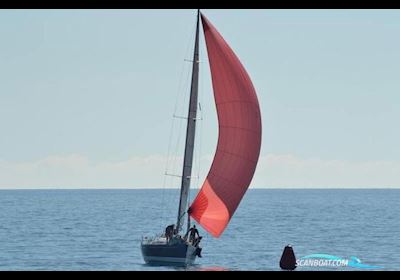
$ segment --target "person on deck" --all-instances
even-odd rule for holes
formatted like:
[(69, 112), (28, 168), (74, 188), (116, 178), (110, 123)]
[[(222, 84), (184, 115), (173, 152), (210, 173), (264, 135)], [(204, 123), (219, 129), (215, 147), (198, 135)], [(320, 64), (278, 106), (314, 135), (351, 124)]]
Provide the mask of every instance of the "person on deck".
[[(189, 230), (187, 234), (189, 234), (189, 242), (193, 242), (191, 243), (195, 246), (197, 242), (196, 241), (202, 237), (199, 234), (198, 230), (197, 230), (195, 225), (193, 225)], [(196, 234), (197, 236), (199, 238), (196, 238)]]
[(165, 235), (167, 242), (168, 244), (169, 242), (173, 236), (174, 232), (174, 224), (167, 226), (165, 230)]

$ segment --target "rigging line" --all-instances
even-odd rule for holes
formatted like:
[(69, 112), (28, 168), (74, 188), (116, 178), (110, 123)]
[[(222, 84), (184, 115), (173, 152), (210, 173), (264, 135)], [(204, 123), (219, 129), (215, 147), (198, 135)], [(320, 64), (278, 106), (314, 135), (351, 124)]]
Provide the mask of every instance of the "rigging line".
[[(168, 171), (168, 167), (170, 162), (171, 148), (173, 135), (175, 124), (175, 120), (176, 119), (172, 118), (171, 123), (169, 138), (168, 143), (167, 154), (165, 166), (164, 171), (166, 174)], [(165, 215), (166, 211), (165, 206), (165, 196), (166, 182), (167, 178), (164, 174), (163, 184), (162, 199), (161, 203), (162, 219), (165, 223)], [(184, 70), (184, 64), (182, 67), (181, 74), (179, 80), (178, 91), (176, 100), (174, 108), (174, 111), (176, 111), (177, 103), (178, 103), (179, 91), (180, 88), (182, 83)]]
[[(200, 173), (201, 167), (202, 146), (203, 138), (203, 122), (204, 121), (201, 121), (199, 129), (198, 152), (197, 163), (198, 161), (197, 172), (197, 186), (200, 187), (199, 184)], [(200, 118), (203, 120), (204, 114), (201, 104), (203, 103), (204, 93), (204, 71), (205, 66), (200, 69), (201, 73), (200, 80), (200, 89), (199, 100), (200, 100), (199, 104)]]
[[(165, 166), (165, 173), (167, 173), (169, 162), (171, 148), (173, 129), (174, 131), (174, 124), (175, 120), (173, 118), (171, 122), (171, 123), (169, 139), (168, 144), (167, 154)], [(162, 218), (163, 222), (165, 218), (165, 195), (166, 182), (167, 178), (164, 174), (163, 182), (162, 199), (161, 204)]]
[[(176, 113), (182, 90), (183, 84), (183, 77), (185, 70), (186, 63), (183, 62), (181, 68), (181, 72), (179, 77), (178, 88), (175, 100), (174, 108), (173, 112)], [(169, 138), (167, 151), (167, 155), (165, 167), (165, 173), (169, 172), (168, 171), (168, 167), (170, 162), (171, 148), (173, 135), (175, 124), (175, 120), (176, 119), (172, 118)], [(167, 179), (165, 175), (164, 176), (163, 182), (162, 197), (161, 207), (162, 215), (162, 220), (165, 221), (165, 215), (166, 211), (165, 206), (165, 191), (167, 183)], [(191, 40), (194, 35), (194, 27), (192, 27), (192, 31), (189, 34), (189, 39), (187, 40), (186, 49), (184, 53), (184, 58), (187, 57), (192, 40)]]
[[(204, 113), (202, 109), (200, 104), (203, 103), (204, 97), (204, 71), (205, 66), (201, 68), (200, 87), (200, 102), (202, 103), (199, 103), (201, 119), (203, 120), (204, 116)], [(202, 150), (203, 138), (203, 121), (202, 121), (200, 125), (199, 145), (199, 149), (198, 168), (198, 179), (199, 177), (200, 179), (201, 163)], [(198, 180), (198, 184), (199, 186), (199, 178)]]
[[(180, 84), (179, 90), (179, 94), (177, 95), (176, 106), (174, 109), (174, 115), (179, 114), (178, 110), (184, 111), (185, 105), (187, 102), (187, 96), (188, 96), (187, 92), (189, 92), (188, 88), (191, 71), (189, 66), (187, 63), (183, 63), (186, 74), (187, 72), (185, 82)], [(180, 121), (178, 125), (178, 130), (177, 137), (176, 141), (171, 141), (175, 143), (173, 150), (173, 154), (170, 153), (169, 159), (172, 157), (168, 164), (172, 168), (169, 170), (173, 173), (177, 173), (177, 165), (180, 158), (178, 155), (178, 150), (180, 147), (183, 130), (182, 131), (183, 122)], [(190, 50), (190, 46), (192, 45), (192, 41), (194, 41), (195, 30), (195, 26), (194, 26), (190, 35), (190, 39), (193, 39), (188, 42), (185, 56), (186, 58)], [(173, 196), (174, 192), (171, 192), (167, 202), (169, 206), (170, 205), (175, 205), (175, 203), (172, 203), (175, 196)], [(177, 184), (171, 178), (171, 187), (175, 190)], [(183, 100), (183, 105), (178, 103)]]
[[(185, 68), (187, 68), (187, 64), (183, 62), (182, 65), (181, 70), (182, 68), (178, 86), (178, 91), (176, 95), (175, 103), (174, 108), (173, 115), (176, 115), (179, 105), (179, 101), (182, 100), (182, 96), (183, 94), (183, 99), (185, 98), (184, 89), (183, 91), (184, 85), (188, 82), (184, 83), (183, 80), (183, 73), (189, 71)], [(184, 59), (188, 55), (190, 48), (191, 43), (194, 36), (194, 27), (192, 27), (192, 29), (190, 33), (189, 32), (189, 37), (187, 41), (186, 48), (184, 55)], [(170, 154), (167, 158), (169, 159)], [(173, 133), (173, 131), (170, 132)], [(175, 121), (174, 119), (173, 122)]]
[[(201, 122), (200, 126), (196, 131), (196, 138), (198, 139), (195, 146), (197, 147), (195, 150), (195, 162), (194, 160), (195, 167), (193, 171), (193, 172), (198, 175), (193, 177), (195, 177), (195, 179), (192, 184), (190, 189), (189, 187), (189, 198), (187, 208), (188, 210), (193, 199), (192, 194), (194, 194), (194, 191), (190, 192), (196, 185), (197, 189), (199, 187), (200, 173), (200, 164), (202, 140), (202, 130), (203, 122)], [(196, 119), (200, 120), (203, 120), (203, 115), (201, 103), (203, 103), (203, 95), (204, 67), (200, 67), (200, 73), (199, 77), (200, 83), (199, 82), (198, 107), (199, 117)], [(202, 56), (202, 49), (200, 46), (199, 51), (199, 58), (203, 57)], [(201, 32), (199, 35), (201, 36)]]
[[(178, 163), (181, 157), (180, 157), (178, 152), (181, 146), (181, 142), (183, 131), (183, 123), (185, 122), (179, 121), (178, 127), (177, 138), (175, 142), (175, 146), (173, 151), (171, 168), (170, 172), (175, 174), (180, 173), (180, 172), (177, 167), (178, 167)], [(184, 98), (185, 100), (187, 99), (185, 98)]]
[[(203, 103), (204, 89), (204, 71), (205, 66), (200, 68), (200, 73), (199, 78), (200, 82), (199, 85), (198, 108), (199, 116), (197, 119), (201, 120), (200, 126), (196, 132), (197, 143), (195, 151), (195, 167), (193, 172), (197, 174), (191, 188), (189, 188), (189, 198), (188, 202), (187, 209), (189, 209), (190, 205), (194, 198), (190, 195), (195, 194), (194, 189), (191, 193), (191, 191), (195, 186), (198, 190), (200, 187), (200, 177), (202, 149), (203, 127), (203, 112), (201, 104)], [(202, 50), (203, 49), (199, 48), (199, 57), (202, 57)]]
[[(187, 92), (189, 92), (189, 81), (191, 72), (190, 70), (190, 66), (185, 63), (184, 62), (184, 67), (186, 74), (186, 78), (184, 83), (182, 83), (178, 97), (177, 102), (177, 106), (174, 111), (174, 115), (184, 115), (185, 104), (187, 100)], [(178, 151), (182, 133), (182, 130), (183, 122), (179, 122), (178, 136), (176, 142), (175, 141), (174, 157), (172, 163), (172, 172), (176, 174), (176, 164)], [(189, 48), (192, 42), (188, 42), (187, 48), (185, 56), (187, 56), (190, 50)], [(191, 37), (192, 40), (194, 37), (195, 30), (192, 26), (192, 33), (190, 37)], [(183, 101), (182, 105), (178, 103), (181, 99), (182, 103)], [(178, 112), (179, 109), (184, 112)]]
[[(191, 44), (193, 42), (195, 30), (195, 27), (192, 26), (191, 32), (190, 32), (186, 47), (185, 53), (184, 54), (183, 61), (185, 61), (185, 60), (189, 53)], [(182, 81), (180, 78), (180, 81), (178, 89), (178, 93), (176, 97), (175, 105), (174, 110), (174, 114), (176, 114), (177, 106), (178, 108), (178, 103), (180, 99), (180, 95), (183, 84), (180, 82)], [(181, 64), (183, 64), (181, 75), (181, 79), (182, 78), (184, 71), (184, 70), (187, 65), (188, 64), (184, 62)]]
[[(178, 126), (179, 126), (177, 138), (175, 144), (173, 161), (172, 162), (172, 172), (175, 173), (180, 172), (176, 170), (177, 166), (176, 167), (178, 159), (181, 159), (177, 156), (181, 153), (178, 153), (181, 147), (181, 140), (183, 132), (183, 128), (184, 122), (180, 121)], [(187, 75), (185, 85), (188, 85), (189, 83), (191, 71), (188, 68)], [(184, 94), (183, 102), (184, 104), (186, 103), (188, 94)], [(183, 113), (179, 113), (178, 115), (182, 115), (185, 113), (181, 112)], [(188, 88), (187, 89), (186, 87), (185, 92), (188, 92)], [(184, 108), (181, 109), (184, 110)]]

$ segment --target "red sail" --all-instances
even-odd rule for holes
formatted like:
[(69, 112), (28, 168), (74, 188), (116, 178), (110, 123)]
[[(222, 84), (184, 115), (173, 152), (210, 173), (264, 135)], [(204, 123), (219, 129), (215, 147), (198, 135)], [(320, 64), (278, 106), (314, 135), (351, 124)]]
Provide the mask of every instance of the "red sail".
[(205, 229), (215, 237), (219, 237), (225, 229), (249, 186), (255, 171), (260, 151), (261, 141), (261, 121), (260, 110), (255, 90), (249, 76), (240, 61), (216, 29), (205, 17), (201, 15), (207, 48), (212, 77), (212, 81), (219, 123), (219, 134), (216, 152), (211, 168), (202, 187), (190, 208), (190, 215)]

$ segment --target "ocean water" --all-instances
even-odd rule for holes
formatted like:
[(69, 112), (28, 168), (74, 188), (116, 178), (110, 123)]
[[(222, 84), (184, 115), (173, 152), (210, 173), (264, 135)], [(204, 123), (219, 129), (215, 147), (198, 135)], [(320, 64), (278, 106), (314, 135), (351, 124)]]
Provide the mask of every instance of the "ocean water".
[[(400, 266), (400, 190), (387, 189), (377, 190), (304, 190), (252, 189), (247, 192), (227, 229), (219, 239), (215, 239), (200, 229), (202, 236), (203, 258), (197, 258), (195, 265), (187, 270), (280, 270), (279, 262), (284, 246), (288, 244), (292, 245), (297, 258), (312, 254), (326, 254), (347, 258), (354, 256), (360, 259), (363, 264), (381, 266), (380, 270), (398, 270)], [(174, 222), (177, 210), (178, 190), (0, 190), (0, 270), (185, 270), (181, 268), (148, 266), (144, 264), (140, 250), (140, 242), (142, 235), (161, 233), (166, 225)], [(362, 270), (362, 268), (348, 267), (299, 267), (295, 270)]]

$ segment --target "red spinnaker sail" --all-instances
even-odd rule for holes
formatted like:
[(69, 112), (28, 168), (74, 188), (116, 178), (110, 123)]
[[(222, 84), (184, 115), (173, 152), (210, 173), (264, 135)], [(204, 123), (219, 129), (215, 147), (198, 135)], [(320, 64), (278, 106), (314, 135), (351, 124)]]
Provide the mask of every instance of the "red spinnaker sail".
[(242, 64), (223, 38), (211, 23), (201, 14), (212, 78), (212, 82), (218, 117), (219, 129), (219, 134), (216, 152), (211, 168), (202, 187), (190, 208), (190, 215), (205, 229), (215, 237), (219, 237), (225, 229), (249, 186), (255, 171), (260, 151), (261, 141), (261, 119), (259, 105), (254, 87)]

